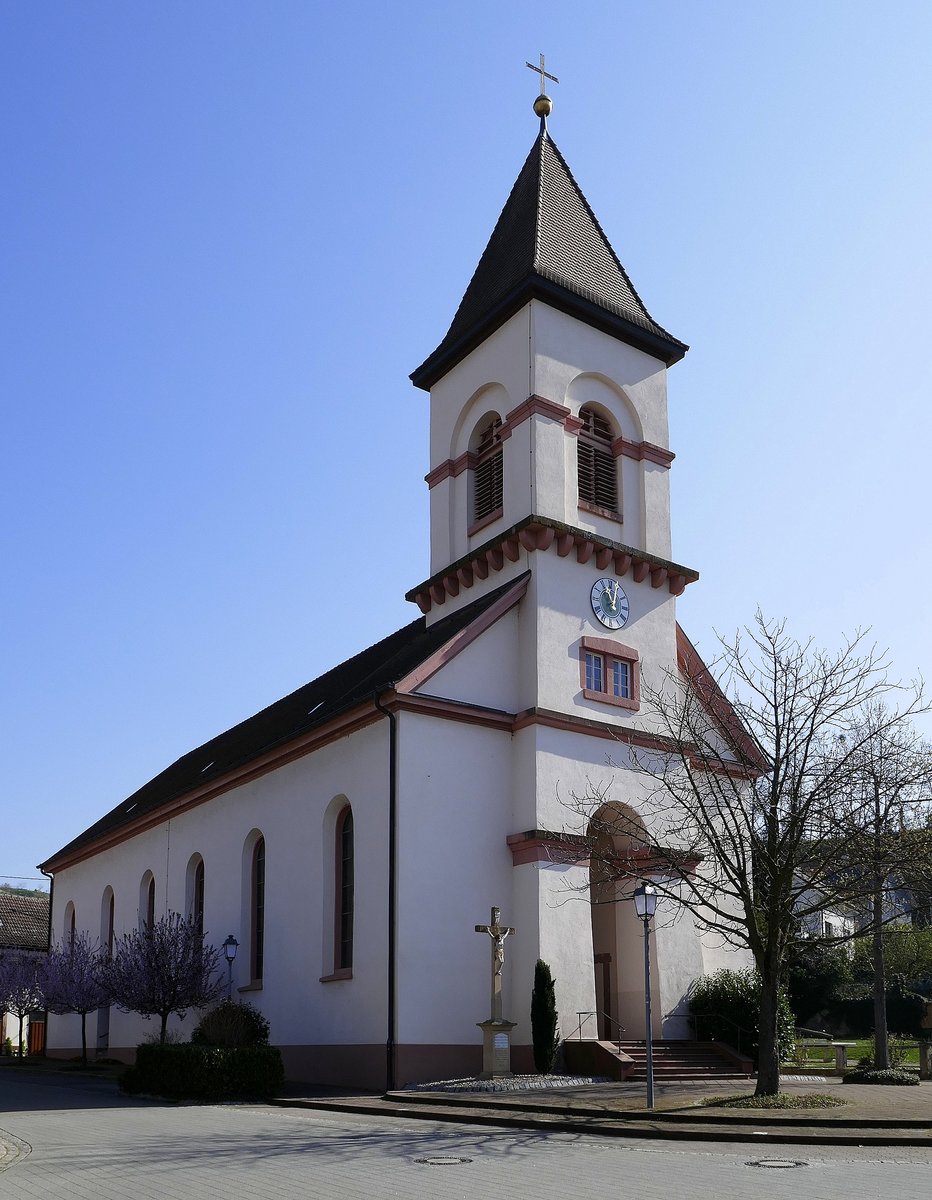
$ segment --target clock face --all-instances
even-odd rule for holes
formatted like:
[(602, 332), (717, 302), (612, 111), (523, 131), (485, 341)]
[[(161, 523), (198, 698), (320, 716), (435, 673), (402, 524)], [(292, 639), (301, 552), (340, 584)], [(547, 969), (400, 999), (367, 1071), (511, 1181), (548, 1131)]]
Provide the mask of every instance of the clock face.
[(629, 604), (627, 596), (617, 580), (605, 577), (596, 581), (591, 590), (591, 605), (596, 618), (605, 626), (612, 629), (619, 629), (625, 625), (629, 616)]

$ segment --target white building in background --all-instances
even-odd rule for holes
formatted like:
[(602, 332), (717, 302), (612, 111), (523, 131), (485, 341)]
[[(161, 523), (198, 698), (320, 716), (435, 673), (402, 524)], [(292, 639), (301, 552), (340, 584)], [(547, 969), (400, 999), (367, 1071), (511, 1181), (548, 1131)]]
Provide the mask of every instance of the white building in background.
[[(646, 781), (624, 763), (630, 748), (655, 745), (650, 715), (640, 704), (641, 680), (655, 683), (698, 659), (676, 625), (676, 598), (698, 573), (671, 558), (666, 373), (687, 349), (649, 316), (541, 119), (541, 128), (445, 338), (411, 379), (430, 394), (430, 576), (408, 593), (422, 614), (408, 626), (180, 759), (42, 864), (54, 876), (53, 937), (84, 927), (104, 941), (170, 909), (193, 914), (216, 945), (232, 931), (241, 946), (234, 967), (234, 992), (263, 1011), (293, 1079), (375, 1086), (476, 1072), (482, 1059), (478, 1023), (489, 1015), (488, 939), (473, 932), (495, 904), (517, 932), (507, 943), (503, 1013), (512, 1020), (515, 1069), (530, 1064), (529, 1004), (535, 961), (542, 957), (552, 967), (563, 1034), (576, 1028), (578, 1013), (601, 1012), (600, 1027), (624, 1025), (630, 1038), (644, 1035), (641, 929), (629, 903), (592, 909), (585, 901), (589, 863), (567, 860), (565, 830), (586, 831), (563, 801), (612, 775), (611, 803), (637, 815)], [(687, 913), (655, 930), (655, 1037), (686, 1037), (685, 994), (697, 975), (746, 960), (701, 937)], [(148, 1024), (117, 1011), (98, 1014), (98, 1050), (129, 1058)], [(78, 1018), (52, 1018), (50, 1052), (71, 1055), (79, 1044)], [(643, 874), (651, 873), (650, 852), (641, 851)]]

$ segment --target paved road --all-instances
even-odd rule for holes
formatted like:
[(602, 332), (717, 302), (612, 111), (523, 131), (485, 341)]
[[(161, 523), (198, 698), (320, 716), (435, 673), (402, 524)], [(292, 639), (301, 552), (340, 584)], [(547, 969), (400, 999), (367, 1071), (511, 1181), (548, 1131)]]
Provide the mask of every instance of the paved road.
[[(456, 1200), (494, 1195), (516, 1200), (569, 1197), (596, 1200), (621, 1194), (635, 1200), (721, 1200), (722, 1196), (759, 1200), (804, 1197), (808, 1200), (874, 1200), (881, 1195), (927, 1200), (932, 1191), (932, 1150), (824, 1148), (815, 1153), (795, 1147), (689, 1144), (485, 1128), (247, 1106), (172, 1106), (119, 1099), (111, 1082), (35, 1076), (12, 1078), (0, 1077), (0, 1200), (278, 1200), (355, 1200), (362, 1197), (398, 1197), (407, 1200)], [(783, 1162), (801, 1160), (801, 1167), (748, 1166), (766, 1156)]]

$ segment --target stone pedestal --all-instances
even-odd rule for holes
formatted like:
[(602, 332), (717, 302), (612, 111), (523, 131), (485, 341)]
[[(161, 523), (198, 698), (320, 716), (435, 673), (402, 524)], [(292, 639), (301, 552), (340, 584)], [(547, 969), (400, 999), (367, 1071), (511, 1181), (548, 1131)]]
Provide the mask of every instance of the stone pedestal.
[(480, 1079), (508, 1078), (512, 1076), (510, 1057), (511, 1049), (511, 1032), (517, 1023), (499, 1018), (478, 1023), (483, 1032), (483, 1067)]

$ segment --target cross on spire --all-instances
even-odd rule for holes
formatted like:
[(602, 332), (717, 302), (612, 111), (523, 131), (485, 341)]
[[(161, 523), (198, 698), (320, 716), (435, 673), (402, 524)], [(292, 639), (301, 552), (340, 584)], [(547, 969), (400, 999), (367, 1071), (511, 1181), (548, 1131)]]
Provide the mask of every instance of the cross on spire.
[(531, 62), (526, 62), (526, 67), (540, 74), (541, 91), (541, 95), (546, 95), (546, 87), (545, 80), (548, 79), (555, 83), (559, 83), (557, 77), (545, 71), (545, 57), (543, 53), (539, 54), (539, 66), (534, 66)]

